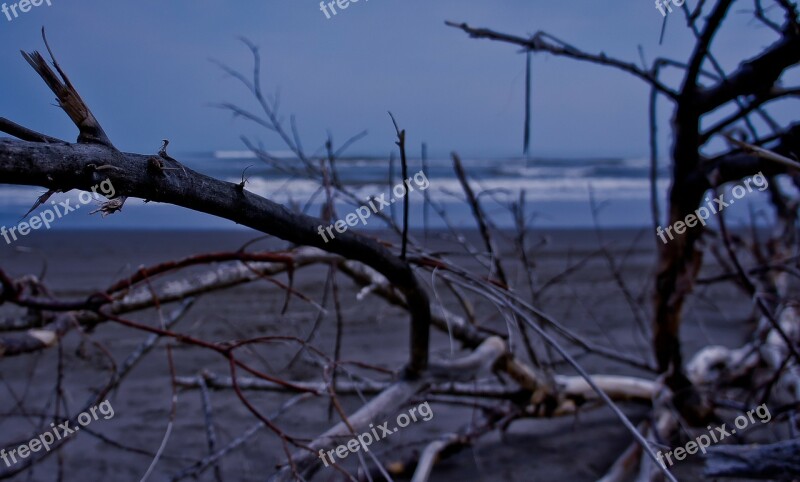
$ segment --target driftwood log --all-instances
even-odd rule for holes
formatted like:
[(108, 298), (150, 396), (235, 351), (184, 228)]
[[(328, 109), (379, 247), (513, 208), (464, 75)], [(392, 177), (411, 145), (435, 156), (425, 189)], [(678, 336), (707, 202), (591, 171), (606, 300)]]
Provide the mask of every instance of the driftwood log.
[[(160, 336), (216, 351), (229, 358), (232, 373), (173, 377), (173, 385), (203, 391), (209, 447), (209, 456), (175, 476), (174, 480), (196, 477), (265, 426), (283, 440), (286, 456), (271, 480), (309, 479), (320, 467), (315, 451), (360, 431), (369, 423), (399, 409), (417, 395), (461, 397), (482, 406), (481, 421), (431, 441), (402, 468), (416, 482), (432, 479), (436, 461), (467, 447), (480, 436), (522, 418), (569, 416), (607, 403), (635, 438), (602, 480), (626, 480), (638, 472), (639, 480), (676, 480), (666, 467), (656, 466), (653, 447), (668, 445), (682, 427), (711, 423), (716, 417), (713, 394), (731, 387), (780, 392), (788, 404), (797, 403), (800, 330), (795, 305), (785, 281), (795, 247), (796, 208), (772, 181), (770, 193), (779, 218), (778, 233), (756, 271), (742, 269), (720, 215), (721, 237), (731, 260), (721, 264), (731, 269), (719, 279), (734, 280), (751, 297), (758, 312), (758, 327), (743, 348), (706, 347), (684, 366), (679, 339), (683, 306), (696, 283), (703, 256), (701, 240), (708, 232), (697, 226), (660, 248), (654, 298), (653, 351), (657, 364), (582, 339), (539, 309), (522, 233), (520, 245), (533, 297), (512, 286), (484, 212), (457, 155), (454, 164), (487, 252), (465, 249), (495, 274), (485, 277), (459, 268), (445, 257), (429, 253), (407, 236), (407, 224), (402, 228), (402, 249), (348, 231), (325, 243), (316, 230), (327, 221), (298, 213), (246, 190), (246, 185), (220, 181), (188, 169), (166, 153), (167, 142), (155, 155), (119, 152), (53, 57), (51, 68), (41, 54), (34, 52), (23, 56), (57, 96), (57, 101), (80, 131), (76, 143), (68, 143), (0, 118), (0, 130), (17, 139), (0, 139), (0, 182), (45, 187), (48, 194), (89, 188), (108, 178), (118, 194), (104, 209), (118, 211), (128, 197), (172, 204), (230, 220), (300, 246), (280, 253), (237, 252), (202, 255), (143, 269), (87, 300), (67, 301), (42, 296), (43, 284), (32, 275), (14, 280), (0, 270), (0, 301), (28, 310), (24, 317), (0, 320), (0, 360), (55, 347), (69, 331), (112, 321), (153, 334), (148, 343), (128, 358), (104, 390), (111, 390)], [(800, 123), (777, 125), (763, 109), (767, 104), (800, 94), (800, 90), (781, 85), (782, 73), (800, 63), (800, 30), (795, 2), (774, 1), (785, 17), (782, 26), (766, 19), (757, 0), (756, 17), (776, 33), (778, 40), (728, 74), (722, 71), (710, 51), (712, 42), (735, 1), (719, 0), (682, 8), (697, 42), (687, 63), (657, 58), (651, 69), (578, 49), (543, 32), (524, 38), (451, 23), (471, 36), (509, 42), (531, 52), (544, 52), (616, 68), (649, 83), (654, 99), (660, 95), (674, 104), (673, 183), (669, 191), (668, 224), (692, 214), (707, 191), (761, 171), (768, 176), (786, 175), (799, 186)], [(124, 314), (235, 286), (312, 265), (324, 266), (363, 287), (359, 296), (373, 294), (410, 313), (409, 358), (404, 368), (379, 379), (337, 380), (338, 354), (324, 362), (323, 381), (285, 381), (253, 369), (233, 357), (234, 345), (210, 343), (170, 330), (182, 309), (159, 329), (121, 318)], [(242, 391), (270, 390), (296, 394), (277, 414), (304, 397), (330, 397), (332, 407), (337, 404), (337, 392), (375, 395), (349, 416), (339, 408), (340, 422), (307, 443), (290, 437), (248, 403)], [(266, 120), (232, 105), (227, 108), (278, 133), (303, 163), (292, 172), (319, 174), (331, 207), (331, 189), (345, 194), (334, 171), (335, 152), (329, 140), (327, 166), (318, 169), (284, 130), (259, 88), (257, 67), (252, 82), (229, 70), (251, 90), (265, 111)], [(717, 447), (712, 470), (760, 477), (780, 467), (780, 458), (797, 453), (794, 441), (754, 448)], [(232, 390), (261, 422), (216, 452), (208, 389)], [(513, 324), (518, 322), (528, 360), (510, 346), (511, 335), (489, 331), (475, 317), (469, 299), (474, 295), (492, 303)], [(636, 368), (653, 378), (588, 373), (560, 343), (561, 339), (579, 350)], [(435, 275), (458, 299), (464, 315), (440, 306), (432, 312), (427, 288), (414, 272)], [(429, 329), (433, 327), (447, 334), (465, 350), (455, 361), (429, 361)], [(225, 263), (198, 276), (149, 287), (149, 278), (211, 263)], [(651, 419), (634, 427), (615, 402), (632, 401), (652, 406)], [(555, 374), (556, 364), (537, 353), (542, 346), (561, 356), (580, 376)], [(678, 89), (659, 79), (660, 69), (668, 67), (683, 70), (683, 81)], [(13, 477), (49, 455), (40, 454), (1, 474), (0, 478)], [(732, 107), (733, 114), (710, 127), (703, 123), (706, 115)], [(729, 141), (727, 150), (712, 155), (704, 150), (711, 140), (722, 137)], [(750, 118), (758, 114), (770, 128), (769, 134), (755, 131)], [(747, 142), (733, 138), (727, 129), (744, 124)], [(405, 167), (404, 132), (397, 128), (401, 158)], [(261, 160), (273, 162), (267, 153), (248, 144)], [(311, 352), (315, 348), (302, 340), (284, 338)], [(380, 477), (390, 471), (373, 457)], [(786, 475), (797, 468), (791, 459), (782, 469)], [(527, 330), (535, 335), (540, 346), (533, 347)], [(248, 377), (236, 376), (237, 366), (249, 372)], [(371, 470), (362, 460), (359, 475)]]
[[(745, 61), (732, 73), (716, 72), (709, 75), (716, 82), (709, 86), (704, 64), (718, 65), (711, 53), (711, 44), (735, 0), (721, 0), (714, 3), (703, 26), (697, 22), (705, 2), (699, 4), (696, 12), (687, 13), (688, 24), (698, 38), (693, 51), (686, 63), (660, 58), (655, 60), (652, 69), (646, 70), (633, 63), (616, 59), (603, 53), (595, 54), (583, 51), (545, 32), (539, 32), (529, 37), (521, 37), (470, 26), (465, 23), (447, 22), (447, 25), (460, 29), (472, 37), (515, 44), (531, 52), (541, 52), (611, 67), (632, 75), (648, 83), (656, 94), (664, 96), (674, 104), (672, 163), (672, 184), (670, 188), (667, 225), (682, 221), (699, 207), (707, 191), (719, 185), (761, 172), (770, 175), (798, 171), (737, 147), (711, 157), (702, 153), (704, 146), (727, 127), (739, 121), (746, 121), (754, 112), (767, 116), (759, 109), (771, 102), (800, 95), (799, 89), (786, 89), (780, 84), (783, 73), (800, 62), (800, 25), (796, 6), (791, 2), (777, 2), (785, 12), (785, 24), (778, 31), (779, 39), (756, 56)], [(683, 305), (692, 288), (702, 262), (702, 251), (695, 247), (703, 232), (703, 226), (696, 224), (670, 242), (660, 246), (659, 265), (654, 294), (654, 348), (660, 371), (668, 375), (666, 382), (677, 395), (676, 404), (687, 419), (701, 425), (711, 420), (712, 414), (707, 403), (696, 393), (684, 371), (679, 338)], [(782, 155), (797, 158), (800, 153), (800, 122), (763, 137), (753, 132), (753, 143), (772, 141), (772, 150)], [(675, 66), (685, 72), (680, 89), (673, 89), (663, 83), (657, 75), (663, 65)], [(701, 119), (730, 103), (739, 110), (723, 121), (705, 130), (701, 129)], [(749, 98), (743, 105), (739, 98)]]

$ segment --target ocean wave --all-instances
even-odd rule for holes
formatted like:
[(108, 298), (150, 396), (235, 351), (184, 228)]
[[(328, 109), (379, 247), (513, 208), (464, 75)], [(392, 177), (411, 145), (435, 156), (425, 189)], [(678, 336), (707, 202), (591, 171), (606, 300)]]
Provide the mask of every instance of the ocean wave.
[[(567, 178), (536, 179), (513, 177), (506, 177), (474, 181), (471, 183), (476, 191), (491, 190), (496, 192), (500, 195), (507, 194), (509, 199), (517, 199), (522, 190), (526, 190), (526, 198), (530, 200), (559, 201), (588, 201), (591, 192), (598, 200), (615, 199), (649, 199), (650, 182), (646, 179), (586, 178), (571, 177)], [(260, 177), (249, 178), (247, 189), (256, 194), (264, 196), (279, 202), (307, 200), (319, 190), (319, 183), (306, 180), (269, 179)], [(451, 193), (458, 193), (462, 191), (459, 181), (453, 178), (429, 178), (431, 185), (427, 191), (431, 198), (439, 202), (449, 203), (456, 202)], [(352, 191), (361, 199), (390, 192), (390, 186), (371, 183), (351, 187)], [(657, 186), (660, 193), (664, 193), (668, 185), (668, 180), (660, 180)], [(411, 202), (420, 202), (423, 198), (412, 194)], [(230, 182), (239, 182), (231, 177)]]
[[(249, 150), (217, 150), (212, 153), (213, 158), (222, 160), (227, 159), (257, 159), (256, 154)], [(293, 152), (284, 150), (277, 150), (275, 151), (268, 151), (271, 156), (278, 158), (284, 158), (288, 159), (296, 157)]]
[(504, 166), (499, 169), (499, 172), (506, 175), (515, 175), (532, 178), (543, 177), (551, 178), (554, 177), (584, 177), (593, 172), (593, 167), (576, 167), (572, 168), (556, 167), (537, 167), (515, 166)]

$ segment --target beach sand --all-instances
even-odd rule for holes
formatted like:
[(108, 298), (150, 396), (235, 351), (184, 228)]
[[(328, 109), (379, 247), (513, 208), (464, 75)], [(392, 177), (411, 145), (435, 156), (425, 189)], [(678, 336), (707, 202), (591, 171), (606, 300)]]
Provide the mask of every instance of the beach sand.
[[(437, 464), (432, 481), (592, 481), (601, 476), (629, 444), (632, 438), (607, 409), (599, 408), (556, 420), (530, 419), (513, 424), (504, 434), (493, 433), (480, 439), (475, 446)], [(42, 232), (24, 239), (24, 250), (0, 246), (0, 266), (12, 276), (45, 273), (45, 281), (58, 297), (78, 300), (135, 271), (139, 267), (198, 253), (235, 250), (259, 234), (242, 231), (174, 232), (85, 231), (81, 232)], [(626, 354), (651, 359), (650, 342), (637, 330), (635, 320), (602, 255), (596, 255), (543, 295), (538, 306), (583, 337)], [(257, 282), (201, 297), (175, 329), (212, 342), (271, 335), (306, 336), (315, 320), (316, 308), (295, 297), (286, 316), (280, 313), (286, 294), (270, 282)], [(169, 421), (171, 384), (163, 341), (110, 397), (115, 417), (94, 421), (88, 428), (125, 446), (154, 454), (161, 444)], [(58, 350), (54, 348), (38, 354), (5, 359), (0, 366), (0, 445), (10, 447), (48, 429), (37, 422), (35, 410), (52, 414)], [(408, 316), (372, 295), (356, 301), (357, 289), (343, 275), (340, 286), (344, 318), (343, 359), (363, 361), (393, 370), (401, 367), (407, 359)], [(62, 448), (63, 459), (53, 456), (14, 480), (51, 481), (61, 469), (64, 481), (140, 481), (154, 457), (109, 445), (88, 433), (80, 433)], [(79, 408), (107, 379), (110, 362), (90, 341), (102, 343), (120, 364), (148, 335), (108, 322), (86, 335), (70, 332), (64, 344), (64, 396), (71, 411)], [(749, 299), (733, 290), (700, 286), (687, 306), (682, 336), (686, 358), (706, 344), (740, 346), (751, 328), (744, 321), (751, 311)], [(149, 480), (166, 480), (208, 453), (200, 391), (180, 390), (176, 420), (163, 455)], [(604, 239), (634, 296), (651, 297), (656, 240), (649, 231), (607, 231)], [(549, 243), (532, 254), (540, 284), (596, 252), (600, 244), (594, 231), (535, 232), (531, 233), (531, 245), (546, 237)], [(279, 438), (264, 429), (220, 462), (224, 480), (263, 481), (286, 456)], [(433, 420), (417, 422), (370, 448), (384, 462), (400, 459), (399, 446), (459, 429), (473, 417), (473, 409), (432, 402)], [(257, 368), (290, 380), (319, 380), (320, 369), (305, 359), (284, 371), (297, 346), (274, 344), (242, 355)], [(257, 422), (230, 389), (211, 392), (219, 448), (225, 445)], [(303, 401), (276, 421), (289, 435), (311, 439), (332, 425), (326, 399)], [(204, 370), (228, 376), (228, 362), (218, 354), (178, 344), (173, 351), (178, 376), (194, 376)], [(570, 352), (592, 373), (651, 375), (571, 348)], [(294, 288), (319, 301), (327, 272), (321, 266), (297, 271)], [(272, 414), (291, 394), (247, 392), (248, 399), (264, 414)], [(482, 325), (506, 332), (506, 321), (494, 307), (473, 297)], [(318, 331), (313, 344), (331, 354), (336, 326), (332, 311)], [(520, 262), (508, 246), (504, 248), (506, 270), (517, 287), (525, 284)], [(680, 480), (692, 480), (703, 458), (694, 455), (675, 468)], [(450, 344), (446, 335), (435, 331), (432, 342), (433, 357), (450, 357)], [(156, 327), (158, 318), (152, 309), (129, 317)], [(635, 423), (648, 411), (642, 405), (622, 404)], [(332, 469), (320, 469), (314, 480), (341, 480), (341, 476)], [(361, 403), (356, 397), (341, 397), (350, 412)], [(16, 314), (19, 310), (0, 306), (0, 316)], [(209, 469), (198, 480), (216, 480)], [(456, 258), (474, 269), (476, 264), (467, 258)], [(563, 363), (558, 373), (575, 373)], [(286, 246), (279, 242), (266, 242), (270, 246)], [(13, 398), (20, 398), (24, 414)]]

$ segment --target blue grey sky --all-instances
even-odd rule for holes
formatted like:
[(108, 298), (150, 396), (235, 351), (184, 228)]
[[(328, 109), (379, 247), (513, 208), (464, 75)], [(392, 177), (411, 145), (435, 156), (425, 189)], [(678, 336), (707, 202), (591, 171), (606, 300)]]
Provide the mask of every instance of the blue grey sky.
[[(521, 154), (525, 58), (513, 46), (469, 38), (444, 24), (449, 19), (523, 35), (542, 29), (584, 49), (638, 62), (640, 44), (648, 60), (660, 55), (686, 60), (693, 42), (678, 13), (673, 13), (663, 46), (657, 45), (662, 18), (650, 0), (479, 0), (361, 0), (328, 20), (315, 0), (162, 1), (52, 0), (52, 6), (37, 7), (10, 22), (0, 15), (0, 115), (51, 135), (74, 139), (75, 131), (64, 114), (53, 106), (53, 97), (18, 52), (43, 48), (38, 30), (44, 25), (58, 58), (118, 147), (130, 151), (156, 151), (162, 138), (170, 138), (172, 152), (243, 148), (239, 135), (259, 137), (269, 148), (282, 149), (276, 138), (210, 105), (224, 100), (254, 106), (241, 85), (221, 72), (209, 59), (217, 59), (248, 73), (252, 65), (248, 50), (236, 39), (244, 35), (262, 47), (264, 82), (269, 91), (280, 87), (283, 114), (296, 114), (305, 146), (309, 151), (321, 145), (329, 129), (338, 142), (366, 128), (370, 134), (351, 151), (358, 154), (386, 154), (393, 146), (393, 130), (386, 110), (391, 110), (408, 132), (410, 144), (426, 141), (436, 156), (455, 150), (474, 156)], [(538, 54), (533, 62), (533, 154), (544, 156), (644, 156), (647, 151), (647, 88), (642, 82), (610, 69)], [(717, 53), (724, 65), (731, 67), (773, 40), (768, 31), (737, 9), (729, 28), (716, 40)], [(670, 111), (662, 109), (665, 123)]]

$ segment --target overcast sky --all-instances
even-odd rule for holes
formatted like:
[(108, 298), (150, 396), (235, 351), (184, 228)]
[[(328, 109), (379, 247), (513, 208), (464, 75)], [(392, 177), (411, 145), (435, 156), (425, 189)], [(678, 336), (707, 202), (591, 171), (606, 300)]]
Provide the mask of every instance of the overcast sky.
[[(268, 147), (281, 149), (275, 138), (210, 105), (229, 100), (250, 108), (254, 104), (237, 82), (223, 74), (209, 59), (216, 59), (248, 72), (252, 66), (248, 51), (236, 38), (244, 35), (262, 47), (265, 88), (280, 88), (283, 114), (296, 114), (305, 145), (310, 151), (322, 144), (328, 128), (338, 142), (366, 128), (370, 135), (353, 149), (354, 154), (384, 154), (392, 148), (392, 127), (386, 112), (390, 109), (407, 130), (411, 144), (427, 141), (436, 156), (455, 150), (472, 155), (513, 155), (521, 152), (524, 84), (524, 56), (511, 46), (472, 38), (443, 24), (447, 19), (524, 35), (543, 29), (581, 48), (638, 62), (640, 44), (648, 61), (659, 55), (687, 59), (692, 41), (677, 12), (670, 21), (664, 46), (657, 45), (662, 18), (650, 0), (402, 0), (361, 0), (328, 20), (315, 0), (241, 0), (226, 2), (203, 0), (52, 0), (52, 6), (37, 7), (10, 22), (0, 15), (0, 115), (48, 134), (74, 140), (75, 131), (64, 114), (52, 106), (53, 97), (18, 53), (43, 47), (38, 30), (44, 25), (58, 58), (117, 146), (128, 151), (156, 151), (162, 138), (170, 138), (172, 152), (242, 148), (240, 134), (258, 136)], [(541, 54), (534, 57), (533, 154), (554, 156), (642, 156), (647, 152), (646, 105), (648, 90), (642, 82), (612, 70)], [(729, 68), (773, 40), (768, 31), (752, 23), (741, 10), (751, 4), (739, 2), (730, 26), (716, 41), (717, 54)]]

